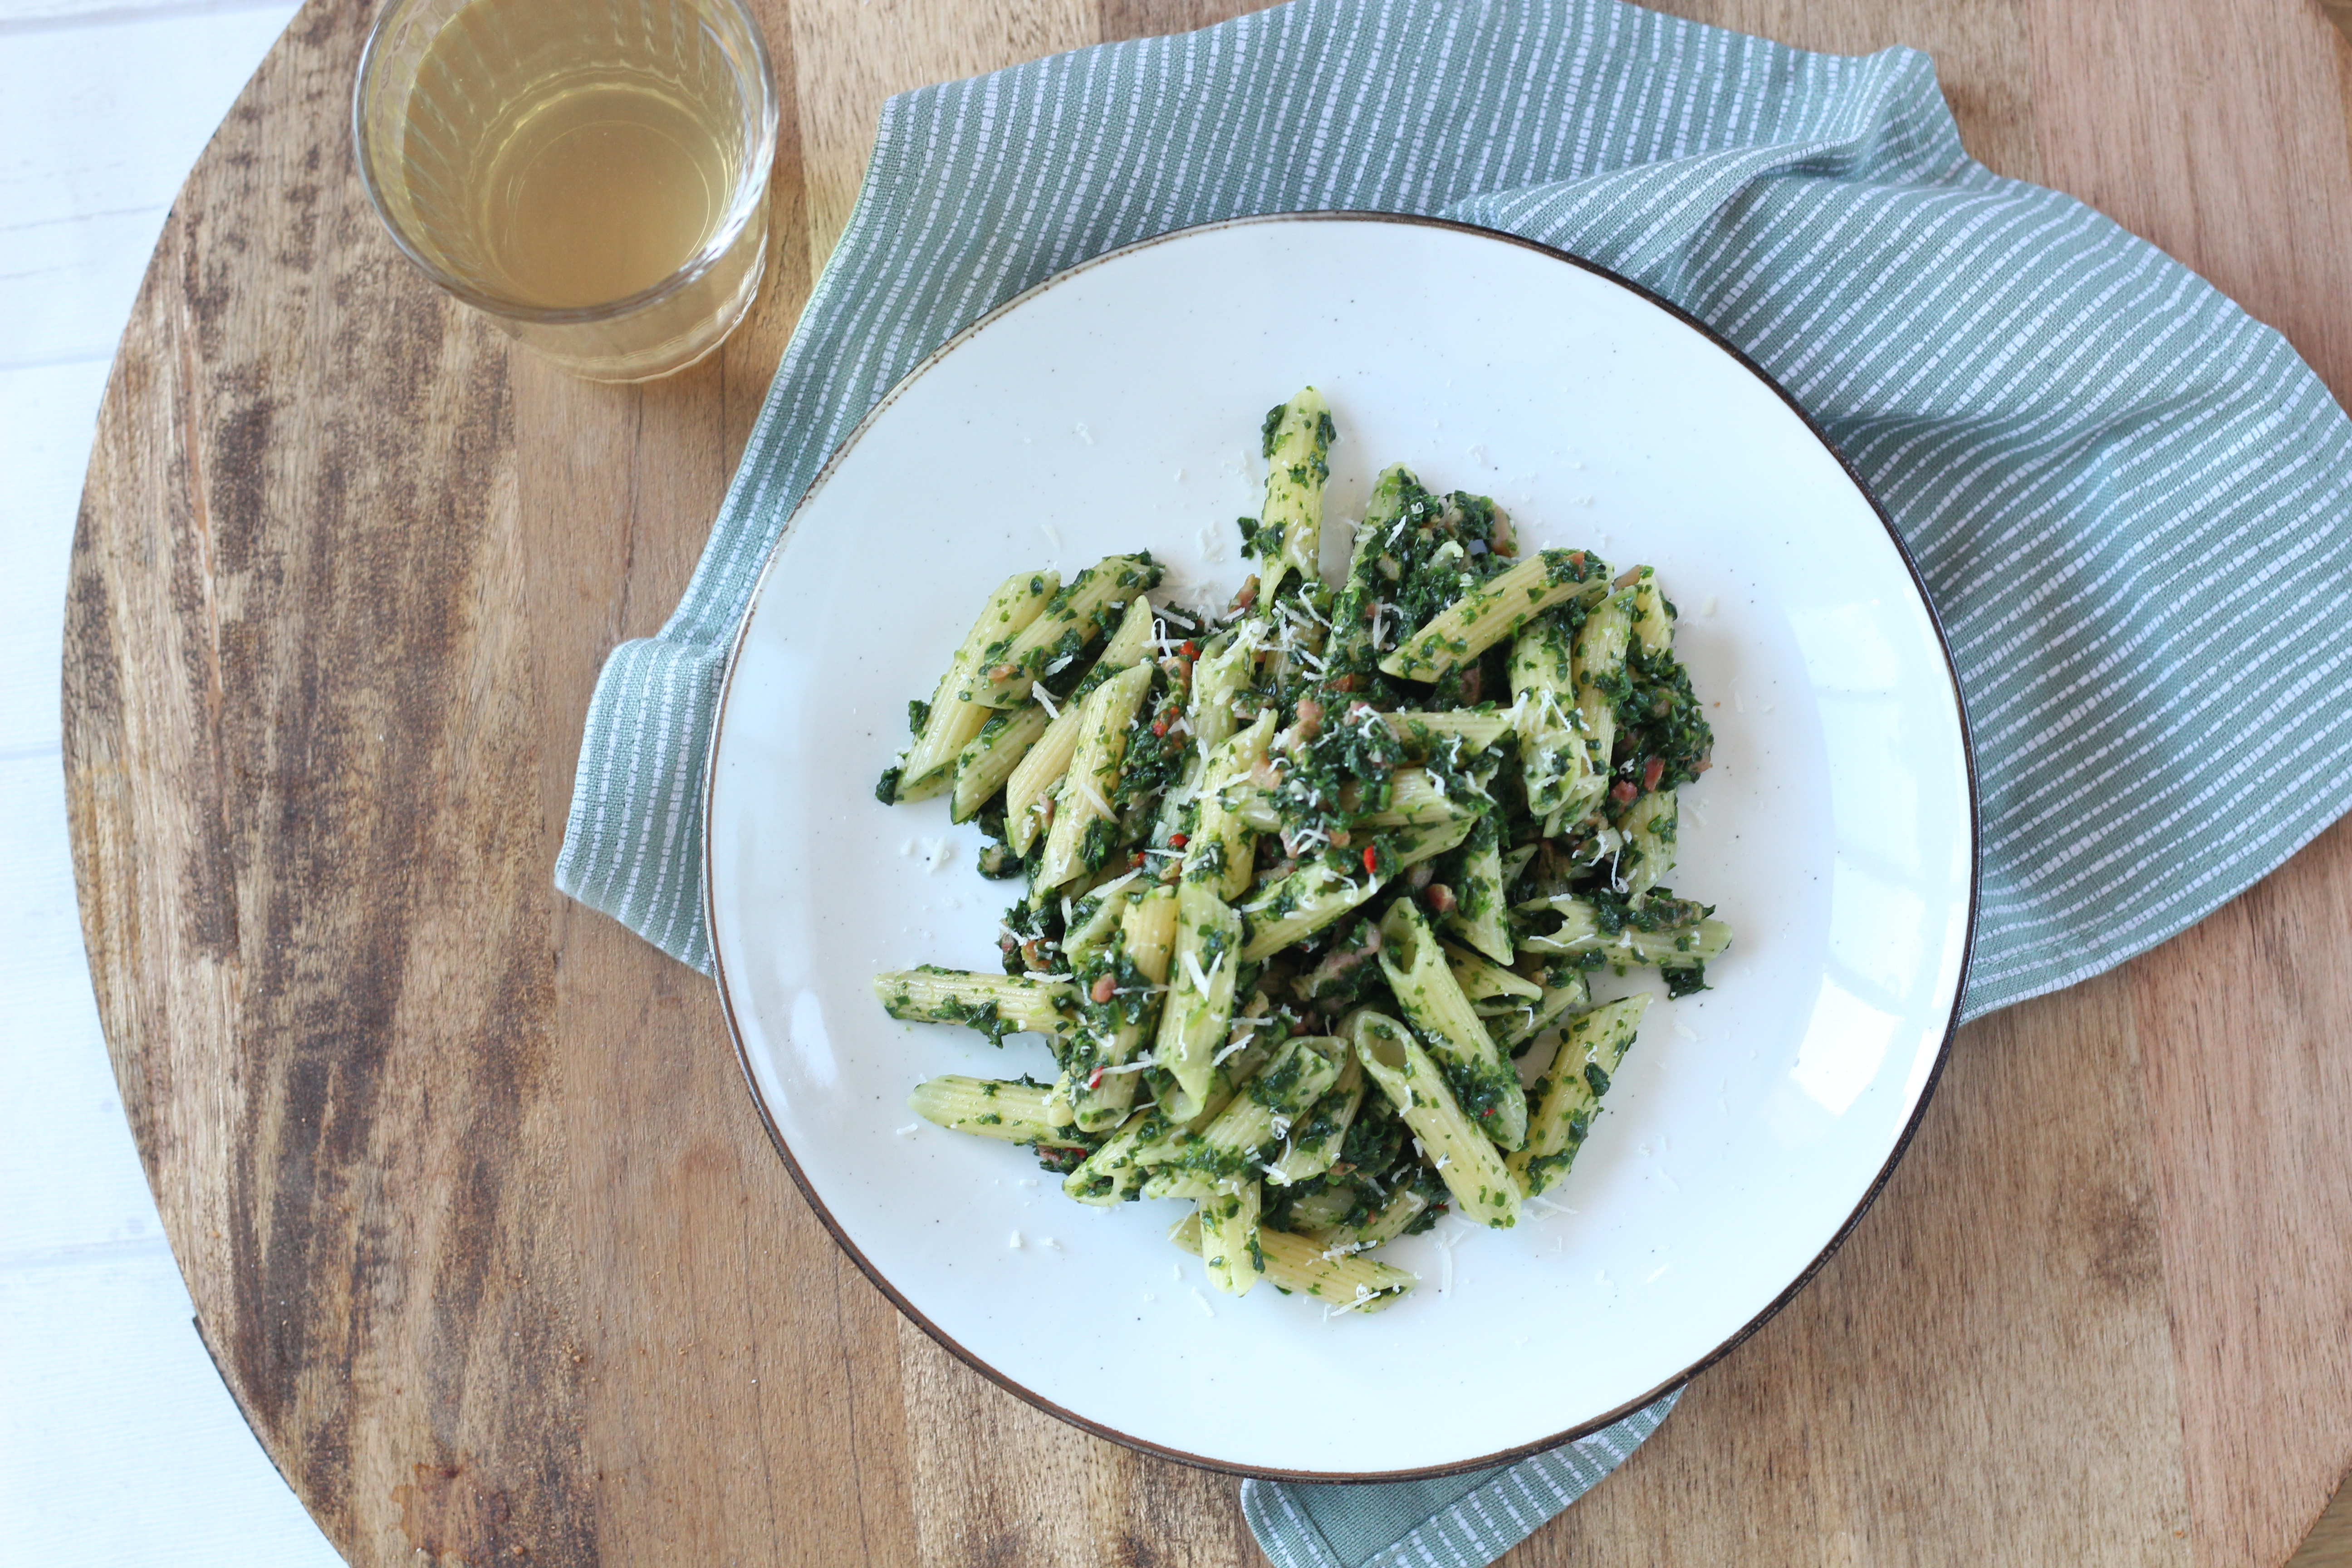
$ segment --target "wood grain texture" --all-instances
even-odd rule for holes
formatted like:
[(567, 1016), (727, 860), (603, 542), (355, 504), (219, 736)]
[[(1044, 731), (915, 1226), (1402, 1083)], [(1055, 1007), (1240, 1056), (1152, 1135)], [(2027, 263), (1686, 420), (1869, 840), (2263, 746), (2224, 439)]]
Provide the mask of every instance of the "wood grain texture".
[[(704, 366), (644, 389), (597, 388), (558, 376), (420, 285), (379, 235), (352, 178), (342, 110), (364, 16), (317, 0), (283, 39), (191, 178), (156, 252), (113, 374), (86, 492), (68, 611), (66, 752), (84, 925), (110, 1046), (147, 1169), (221, 1373), (303, 1502), (354, 1563), (1107, 1564), (1231, 1568), (1259, 1563), (1224, 1479), (1133, 1454), (1066, 1427), (992, 1386), (905, 1322), (832, 1246), (782, 1172), (744, 1094), (709, 984), (548, 888), (587, 694), (607, 650), (657, 626), (684, 584), (795, 315), (851, 209), (884, 96), (1093, 40), (1204, 26), (1245, 7), (1208, 0), (762, 0), (784, 92), (772, 279), (748, 326)], [(1792, 1307), (1695, 1384), (1657, 1440), (1507, 1562), (2279, 1564), (2352, 1465), (2352, 1075), (2336, 1021), (2352, 1014), (2352, 828), (2339, 826), (2244, 900), (2124, 971), (1967, 1030), (1913, 1152), (1853, 1238)], [(2352, 386), (2346, 76), (2352, 56), (2311, 7), (2269, 0), (2168, 9), (2147, 0), (1677, 0), (1679, 14), (1843, 52), (1907, 43), (1933, 53), (1971, 150), (1998, 169), (2084, 194), (2278, 324), (2339, 392)]]

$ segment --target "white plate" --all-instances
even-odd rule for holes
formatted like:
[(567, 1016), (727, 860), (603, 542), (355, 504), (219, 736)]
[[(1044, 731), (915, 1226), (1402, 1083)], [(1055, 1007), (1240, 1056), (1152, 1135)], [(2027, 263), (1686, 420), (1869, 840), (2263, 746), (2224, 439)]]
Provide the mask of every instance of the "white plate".
[[(1839, 458), (1769, 383), (1697, 327), (1622, 282), (1549, 251), (1476, 230), (1404, 220), (1315, 216), (1193, 229), (1110, 255), (1049, 281), (960, 336), (898, 387), (830, 463), (777, 546), (741, 635), (720, 709), (708, 800), (708, 896), (722, 994), (754, 1094), (804, 1191), (866, 1271), (939, 1340), (1013, 1391), (1104, 1435), (1195, 1462), (1257, 1473), (1355, 1477), (1437, 1472), (1532, 1449), (1591, 1428), (1675, 1384), (1738, 1340), (1800, 1284), (1875, 1193), (1923, 1107), (1955, 1018), (1974, 893), (1973, 785), (1947, 650), (1889, 528)], [(988, 588), (1012, 572), (1146, 547), (1167, 562), (1176, 599), (1220, 601), (1242, 575), (1232, 520), (1258, 509), (1260, 413), (1310, 382), (1327, 395), (1339, 425), (1326, 516), (1353, 518), (1380, 467), (1403, 460), (1431, 487), (1492, 493), (1531, 546), (1590, 546), (1617, 563), (1653, 563), (1683, 613), (1677, 640), (1717, 731), (1716, 768), (1685, 792), (1677, 890), (1715, 901), (1738, 935), (1705, 994), (1654, 1009), (1569, 1180), (1512, 1233), (1474, 1232), (1459, 1220), (1391, 1249), (1424, 1283), (1400, 1307), (1359, 1320), (1262, 1288), (1241, 1300), (1206, 1296), (1200, 1266), (1163, 1239), (1179, 1202), (1095, 1209), (1066, 1201), (1027, 1152), (921, 1125), (904, 1106), (911, 1085), (937, 1072), (1052, 1075), (1043, 1043), (889, 1021), (868, 989), (872, 973), (927, 962), (994, 970), (996, 919), (1014, 889), (975, 874), (976, 830), (950, 825), (944, 801), (886, 809), (871, 792)]]

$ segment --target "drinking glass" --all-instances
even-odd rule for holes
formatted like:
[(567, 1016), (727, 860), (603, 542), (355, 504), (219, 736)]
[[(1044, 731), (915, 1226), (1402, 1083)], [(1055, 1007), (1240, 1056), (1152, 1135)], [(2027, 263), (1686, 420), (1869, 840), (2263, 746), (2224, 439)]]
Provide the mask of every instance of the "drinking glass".
[(363, 187), (397, 247), (434, 282), (569, 372), (598, 381), (635, 382), (669, 374), (708, 355), (744, 316), (763, 275), (767, 245), (767, 189), (778, 124), (772, 68), (757, 23), (740, 0), (388, 0), (365, 45), (353, 93), (354, 141)]

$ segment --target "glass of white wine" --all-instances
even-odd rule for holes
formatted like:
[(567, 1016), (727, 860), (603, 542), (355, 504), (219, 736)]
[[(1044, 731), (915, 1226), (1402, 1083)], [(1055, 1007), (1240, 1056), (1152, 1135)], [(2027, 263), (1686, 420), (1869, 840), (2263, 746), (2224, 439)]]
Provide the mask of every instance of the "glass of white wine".
[(363, 186), (397, 246), (432, 280), (570, 372), (598, 381), (635, 382), (673, 374), (711, 353), (744, 315), (761, 279), (767, 246), (767, 189), (778, 124), (772, 68), (757, 23), (741, 0), (388, 0), (364, 48), (354, 90), (354, 139)]

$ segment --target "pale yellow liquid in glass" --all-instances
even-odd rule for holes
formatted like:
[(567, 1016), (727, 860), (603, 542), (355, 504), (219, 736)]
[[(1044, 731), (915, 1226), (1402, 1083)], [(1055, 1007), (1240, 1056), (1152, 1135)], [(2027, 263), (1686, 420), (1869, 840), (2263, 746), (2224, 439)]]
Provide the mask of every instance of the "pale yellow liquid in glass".
[(403, 155), (428, 240), (450, 269), (527, 307), (564, 308), (606, 305), (662, 283), (698, 252), (724, 218), (745, 157), (745, 114), (740, 83), (699, 41), (691, 5), (667, 6), (667, 47), (647, 50), (636, 27), (601, 26), (610, 12), (562, 0), (473, 0), (436, 37), (421, 61), (409, 110)]

